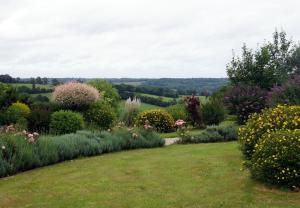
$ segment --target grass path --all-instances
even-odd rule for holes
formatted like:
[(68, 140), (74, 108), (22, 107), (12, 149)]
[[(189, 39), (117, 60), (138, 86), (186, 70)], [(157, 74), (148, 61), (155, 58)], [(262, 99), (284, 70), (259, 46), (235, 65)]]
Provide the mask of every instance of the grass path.
[(84, 158), (26, 172), (11, 177), (0, 179), (0, 207), (6, 208), (15, 207), (41, 207), (45, 208), (52, 207), (59, 208), (66, 207), (79, 208), (83, 207), (112, 208), (138, 208), (149, 207), (154, 208), (165, 207), (169, 208), (180, 207), (197, 208), (224, 207), (237, 208), (246, 207), (261, 208), (274, 207), (295, 208), (300, 207), (300, 194), (287, 192), (269, 188), (252, 181), (246, 171), (240, 171), (241, 163), (240, 152), (235, 142), (225, 143), (182, 145), (173, 145), (162, 148), (138, 150), (108, 154), (96, 157)]

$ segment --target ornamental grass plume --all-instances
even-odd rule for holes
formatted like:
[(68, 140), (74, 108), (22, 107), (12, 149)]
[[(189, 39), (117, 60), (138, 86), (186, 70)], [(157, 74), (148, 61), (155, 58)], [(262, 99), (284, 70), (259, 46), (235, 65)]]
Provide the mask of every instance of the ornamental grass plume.
[(54, 101), (64, 107), (68, 109), (76, 110), (80, 110), (85, 107), (86, 107), (90, 104), (100, 99), (100, 95), (97, 89), (89, 85), (81, 83), (74, 82), (70, 82), (65, 84), (57, 86), (54, 91), (52, 96)]
[(129, 98), (126, 100), (125, 104), (125, 108), (123, 116), (123, 119), (122, 119), (127, 126), (133, 126), (134, 122), (134, 121), (140, 110), (141, 102), (139, 98), (134, 97), (133, 99)]

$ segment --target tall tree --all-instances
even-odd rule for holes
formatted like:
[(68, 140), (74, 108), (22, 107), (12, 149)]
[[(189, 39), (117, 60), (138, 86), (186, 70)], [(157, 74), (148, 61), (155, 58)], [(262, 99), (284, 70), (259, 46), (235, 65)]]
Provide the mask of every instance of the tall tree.
[(275, 31), (273, 35), (273, 41), (265, 43), (256, 50), (254, 51), (250, 49), (245, 45), (242, 48), (242, 53), (241, 57), (233, 57), (231, 62), (227, 66), (227, 73), (230, 79), (233, 84), (240, 84), (257, 85), (265, 89), (270, 89), (274, 84), (281, 83), (288, 78), (288, 74), (292, 73), (293, 69), (290, 63), (290, 58), (294, 51), (293, 42), (287, 39), (284, 31), (279, 32)]

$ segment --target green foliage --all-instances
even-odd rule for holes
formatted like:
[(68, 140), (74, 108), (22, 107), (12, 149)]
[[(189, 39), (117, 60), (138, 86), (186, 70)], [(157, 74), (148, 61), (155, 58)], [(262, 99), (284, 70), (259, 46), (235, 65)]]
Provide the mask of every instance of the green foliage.
[(185, 121), (188, 121), (189, 120), (189, 116), (185, 106), (183, 103), (178, 103), (178, 104), (170, 106), (166, 108), (166, 111), (170, 113), (174, 119), (174, 120), (178, 120), (181, 119)]
[(90, 105), (89, 109), (85, 112), (84, 116), (86, 121), (93, 127), (99, 128), (103, 130), (106, 130), (112, 127), (113, 124), (116, 119), (115, 109), (110, 106), (111, 105), (104, 101), (99, 101)]
[(66, 160), (74, 159), (83, 156), (91, 156), (128, 149), (145, 148), (164, 146), (164, 140), (160, 138), (158, 134), (152, 131), (141, 129), (129, 129), (117, 128), (112, 133), (106, 132), (96, 133), (85, 131), (79, 131), (78, 133), (52, 137), (48, 136), (39, 138), (36, 142), (30, 143), (21, 136), (6, 134), (0, 134), (0, 177), (2, 177), (14, 174), (18, 172), (27, 170), (55, 163)]
[(75, 112), (69, 111), (60, 110), (60, 111), (55, 112), (51, 115), (50, 128), (50, 132), (53, 134), (64, 134), (73, 133), (79, 130), (83, 129), (84, 123), (83, 118), (81, 114)]
[(18, 111), (20, 113), (20, 117), (27, 118), (28, 118), (29, 114), (30, 116), (30, 112), (31, 112), (29, 107), (27, 107), (29, 106), (23, 103), (17, 102), (9, 106), (8, 110)]
[(269, 134), (264, 134), (256, 146), (253, 156), (251, 160), (250, 170), (253, 177), (264, 182), (277, 185), (292, 187), (300, 187), (300, 129), (296, 130), (292, 130), (276, 131)]
[(120, 96), (116, 88), (114, 88), (112, 84), (105, 80), (93, 80), (88, 83), (88, 84), (92, 86), (97, 89), (102, 96), (103, 99), (116, 109), (118, 108), (118, 103), (120, 100)]
[(145, 125), (147, 121), (148, 121), (151, 126), (155, 128), (158, 132), (169, 132), (173, 130), (173, 126), (175, 122), (173, 117), (167, 112), (163, 110), (159, 109), (151, 109), (153, 110), (148, 110), (141, 113), (137, 116), (135, 124), (138, 126), (141, 126)]
[(0, 83), (0, 110), (2, 110), (6, 108), (14, 102), (17, 101), (17, 94), (16, 90), (13, 86), (5, 84)]
[(289, 77), (288, 76), (293, 70), (289, 60), (293, 53), (292, 41), (288, 40), (284, 31), (280, 32), (275, 31), (273, 35), (273, 42), (268, 42), (259, 47), (255, 52), (250, 49), (248, 49), (245, 44), (242, 49), (242, 57), (240, 58), (233, 57), (232, 61), (227, 66), (227, 73), (230, 80), (234, 85), (238, 84), (255, 85), (260, 87), (264, 89), (269, 89), (275, 84), (280, 83)]
[(262, 136), (266, 133), (270, 133), (274, 131), (281, 130), (289, 130), (300, 129), (300, 106), (288, 106), (284, 105), (284, 106), (279, 105), (278, 107), (268, 109), (264, 109), (260, 115), (256, 113), (250, 116), (246, 124), (239, 129), (239, 140), (241, 145), (241, 149), (246, 159), (249, 160), (251, 159), (254, 152), (255, 147), (258, 143)]
[(49, 127), (51, 118), (51, 114), (58, 108), (55, 104), (51, 103), (38, 103), (31, 105), (31, 112), (28, 118), (28, 127), (29, 131), (34, 132), (43, 132), (48, 133), (49, 131)]
[(224, 120), (225, 118), (225, 110), (224, 106), (222, 102), (218, 100), (211, 99), (211, 100), (207, 102), (202, 105), (202, 114), (203, 116), (204, 124), (209, 125), (218, 124)]
[(221, 124), (217, 126), (213, 125), (214, 126), (209, 126), (204, 130), (196, 134), (192, 134), (188, 133), (183, 137), (182, 138), (182, 143), (202, 143), (219, 142), (223, 142), (228, 141), (237, 140), (237, 138), (238, 126), (232, 122), (225, 124)]

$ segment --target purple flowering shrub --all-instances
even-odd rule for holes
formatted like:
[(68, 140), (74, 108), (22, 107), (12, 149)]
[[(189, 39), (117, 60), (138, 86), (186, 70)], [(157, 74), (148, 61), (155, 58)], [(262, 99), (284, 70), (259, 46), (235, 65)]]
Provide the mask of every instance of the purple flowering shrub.
[(290, 104), (299, 105), (300, 103), (300, 76), (296, 75), (287, 80), (287, 81), (280, 86), (279, 85), (275, 85), (268, 93), (267, 98), (267, 103), (269, 107), (275, 106), (278, 104)]
[(266, 99), (267, 91), (264, 90), (257, 86), (239, 85), (232, 87), (227, 93), (226, 91), (224, 98), (224, 102), (230, 113), (235, 114), (237, 115), (239, 124), (244, 124), (248, 118), (250, 114), (254, 113), (259, 112), (266, 106)]

